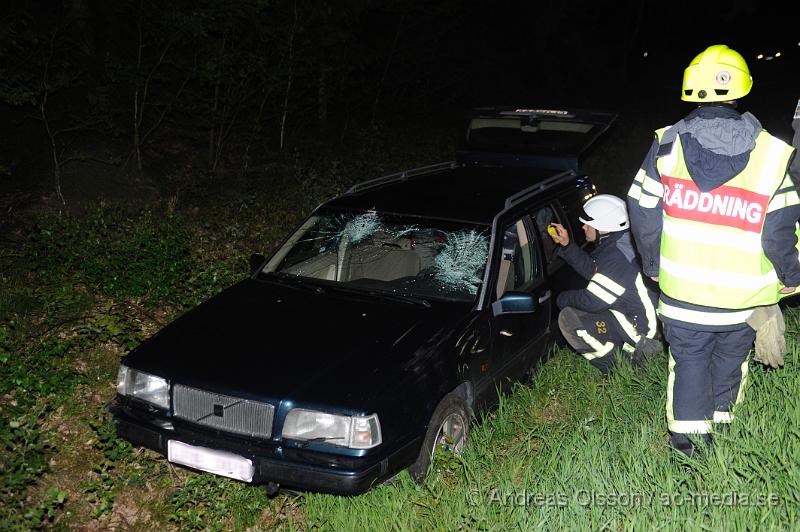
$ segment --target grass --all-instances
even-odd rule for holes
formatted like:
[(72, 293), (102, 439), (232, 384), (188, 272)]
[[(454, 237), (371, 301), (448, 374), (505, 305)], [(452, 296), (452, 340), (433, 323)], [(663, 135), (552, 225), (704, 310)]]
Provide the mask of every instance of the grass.
[[(601, 529), (726, 530), (791, 528), (800, 509), (800, 438), (797, 390), (800, 385), (798, 346), (793, 339), (786, 368), (773, 372), (754, 366), (746, 400), (729, 430), (717, 435), (713, 449), (691, 460), (669, 450), (664, 425), (665, 360), (654, 360), (643, 373), (627, 366), (605, 380), (572, 354), (562, 351), (540, 369), (532, 385), (518, 385), (496, 410), (474, 428), (472, 440), (452, 475), (440, 477), (419, 488), (406, 479), (389, 486), (382, 486), (356, 499), (314, 494), (303, 497), (304, 522), (351, 530), (375, 528), (398, 529), (545, 529), (568, 530)], [(798, 324), (797, 313), (789, 314), (790, 324)]]
[[(405, 474), (358, 497), (282, 493), (270, 500), (262, 488), (177, 468), (150, 451), (134, 448), (116, 437), (104, 405), (114, 397), (114, 379), (119, 360), (128, 349), (189, 308), (246, 274), (248, 254), (254, 251), (268, 252), (301, 214), (329, 195), (364, 176), (357, 165), (333, 164), (323, 167), (302, 164), (245, 194), (221, 194), (206, 201), (174, 198), (136, 210), (99, 203), (80, 216), (60, 217), (41, 212), (22, 221), (14, 243), (0, 250), (0, 529), (94, 528), (250, 530), (583, 529), (790, 529), (800, 518), (800, 311), (787, 310), (787, 338), (790, 349), (784, 369), (769, 370), (752, 363), (746, 398), (729, 430), (716, 435), (714, 448), (690, 460), (668, 449), (664, 414), (666, 360), (653, 360), (644, 371), (625, 366), (606, 379), (569, 351), (558, 351), (538, 369), (533, 382), (516, 385), (497, 408), (474, 423), (471, 443), (461, 456), (442, 456), (430, 481), (419, 487)], [(319, 177), (330, 170), (339, 178), (332, 184)]]

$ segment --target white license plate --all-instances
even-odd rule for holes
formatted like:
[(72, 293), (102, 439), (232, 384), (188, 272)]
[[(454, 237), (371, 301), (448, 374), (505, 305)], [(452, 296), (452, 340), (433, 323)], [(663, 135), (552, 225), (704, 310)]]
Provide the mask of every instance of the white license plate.
[(168, 461), (222, 476), (247, 482), (251, 482), (254, 474), (254, 466), (251, 460), (235, 454), (224, 451), (216, 450), (198, 446), (194, 446), (175, 440), (168, 440)]

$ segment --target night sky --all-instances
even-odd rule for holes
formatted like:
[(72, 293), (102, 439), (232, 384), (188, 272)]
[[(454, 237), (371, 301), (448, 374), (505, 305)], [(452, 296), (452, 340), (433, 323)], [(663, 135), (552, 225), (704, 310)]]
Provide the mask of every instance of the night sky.
[[(500, 3), (498, 7), (475, 13), (490, 28), (486, 46), (486, 63), (496, 62), (498, 72), (515, 72), (502, 83), (494, 86), (487, 79), (482, 87), (486, 98), (502, 97), (505, 90), (513, 92), (512, 96), (525, 98), (525, 90), (548, 100), (557, 100), (564, 95), (577, 103), (623, 105), (632, 100), (653, 99), (666, 86), (678, 92), (683, 70), (692, 57), (711, 44), (726, 44), (746, 57), (755, 79), (753, 96), (777, 85), (794, 88), (800, 94), (800, 26), (797, 5), (777, 8), (775, 3), (740, 2), (714, 3), (690, 9), (679, 4), (672, 6), (659, 2), (624, 2), (554, 2)], [(755, 59), (759, 54), (771, 55), (779, 51), (782, 57), (771, 61)], [(542, 80), (552, 76), (558, 77), (553, 83)], [(625, 69), (623, 76), (617, 76), (617, 69)], [(473, 21), (472, 28), (481, 25)], [(543, 31), (547, 36), (539, 40)]]

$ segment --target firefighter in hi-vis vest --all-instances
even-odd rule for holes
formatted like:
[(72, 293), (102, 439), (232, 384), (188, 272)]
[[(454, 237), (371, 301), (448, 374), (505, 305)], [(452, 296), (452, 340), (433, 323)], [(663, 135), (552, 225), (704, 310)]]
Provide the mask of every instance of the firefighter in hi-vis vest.
[[(734, 406), (742, 400), (748, 368), (747, 358), (757, 333), (782, 334), (783, 319), (776, 302), (800, 285), (800, 267), (794, 223), (800, 218), (800, 195), (787, 171), (794, 149), (765, 131), (753, 114), (736, 112), (737, 100), (748, 94), (753, 82), (743, 56), (724, 45), (712, 45), (694, 58), (684, 72), (681, 99), (700, 105), (676, 124), (656, 131), (652, 145), (629, 191), (628, 203), (632, 229), (645, 274), (658, 281), (661, 293), (658, 309), (669, 348), (669, 369), (666, 411), (672, 447), (691, 455), (694, 438), (710, 443), (715, 424), (732, 422)], [(757, 358), (759, 346), (775, 346), (776, 342), (756, 342)]]
[(646, 286), (630, 235), (628, 216), (624, 200), (612, 195), (600, 194), (589, 199), (583, 206), (584, 213), (579, 217), (587, 241), (596, 245), (590, 254), (570, 240), (568, 231), (561, 224), (553, 223), (549, 229), (554, 240), (561, 245), (559, 255), (582, 277), (589, 282), (585, 289), (563, 291), (558, 297), (557, 304), (561, 310), (558, 319), (560, 330), (569, 344), (601, 372), (608, 373), (616, 366), (618, 356), (622, 355), (638, 366), (649, 355), (661, 353), (664, 347), (656, 338), (658, 325), (655, 306), (657, 294)]

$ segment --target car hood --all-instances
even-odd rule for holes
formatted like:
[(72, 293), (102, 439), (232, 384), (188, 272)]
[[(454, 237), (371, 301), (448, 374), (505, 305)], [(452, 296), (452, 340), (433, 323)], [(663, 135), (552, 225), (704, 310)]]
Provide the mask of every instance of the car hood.
[(355, 404), (409, 372), (423, 371), (418, 358), (429, 356), (459, 321), (470, 315), (471, 303), (431, 301), (429, 306), (352, 293), (343, 293), (326, 287), (318, 291), (312, 286), (248, 279), (233, 286), (184, 315), (141, 344), (123, 360), (126, 365), (164, 377), (174, 382), (239, 396), (324, 403), (334, 396), (341, 405)]

